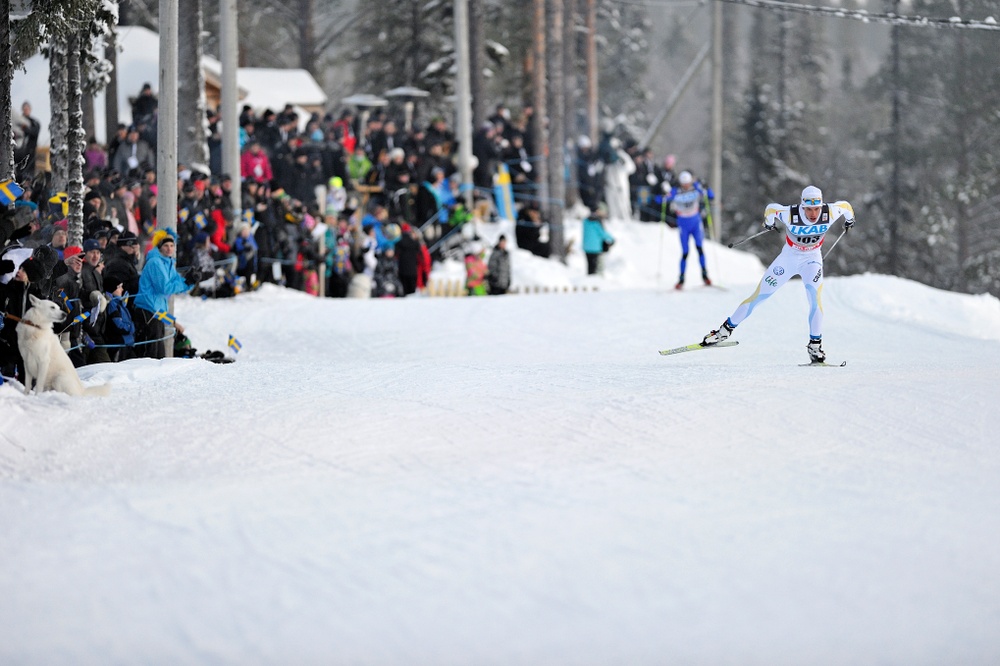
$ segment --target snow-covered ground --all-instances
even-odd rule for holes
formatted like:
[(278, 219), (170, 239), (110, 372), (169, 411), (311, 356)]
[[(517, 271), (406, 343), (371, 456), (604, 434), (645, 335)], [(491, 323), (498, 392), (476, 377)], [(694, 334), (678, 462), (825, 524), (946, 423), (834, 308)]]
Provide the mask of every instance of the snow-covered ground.
[[(906, 280), (874, 275), (828, 279), (824, 291), (827, 353), (847, 368), (806, 368), (806, 303), (800, 283), (790, 282), (737, 330), (738, 347), (661, 358), (656, 350), (695, 341), (722, 321), (754, 287), (762, 265), (749, 255), (710, 245), (710, 268), (723, 289), (672, 290), (677, 258), (675, 231), (620, 221), (604, 278), (585, 278), (579, 253), (565, 265), (514, 254), (515, 284), (568, 288), (571, 292), (482, 298), (323, 301), (272, 287), (221, 302), (179, 298), (175, 308), (198, 349), (225, 349), (229, 333), (243, 344), (236, 363), (220, 366), (200, 360), (143, 360), (80, 369), (87, 383), (112, 382), (110, 398), (24, 397), (8, 383), (0, 391), (0, 664), (994, 664), (1000, 661), (1000, 415), (1000, 301), (991, 297), (944, 293)], [(850, 236), (835, 251), (851, 252)]]

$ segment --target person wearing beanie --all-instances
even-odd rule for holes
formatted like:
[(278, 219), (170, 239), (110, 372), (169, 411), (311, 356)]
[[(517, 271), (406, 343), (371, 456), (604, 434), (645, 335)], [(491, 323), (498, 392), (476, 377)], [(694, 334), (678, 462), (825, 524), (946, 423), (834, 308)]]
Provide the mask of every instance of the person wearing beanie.
[[(54, 281), (53, 292), (58, 294), (60, 290), (65, 293), (68, 309), (67, 322), (72, 322), (75, 317), (82, 314), (84, 307), (81, 301), (82, 285), (82, 272), (84, 264), (84, 254), (81, 246), (70, 246), (63, 251), (64, 259), (57, 269), (62, 273)], [(68, 353), (75, 367), (79, 367), (85, 364), (86, 360), (83, 353), (82, 336), (83, 330), (81, 324), (78, 322), (74, 324), (68, 323), (66, 330), (69, 334), (70, 346), (73, 350)]]
[(113, 288), (121, 285), (124, 292), (134, 296), (139, 290), (139, 240), (134, 233), (126, 231), (121, 234), (116, 244), (116, 248), (110, 256), (107, 250), (105, 255), (106, 261), (104, 272), (104, 281), (107, 286)]
[[(37, 260), (32, 256), (22, 263), (18, 270), (23, 273), (24, 279), (28, 284), (39, 283), (43, 281), (47, 276), (47, 272), (41, 261)], [(19, 276), (14, 278), (19, 279)]]
[(153, 233), (151, 240), (151, 244), (153, 248), (159, 249), (162, 244), (166, 241), (173, 243), (176, 243), (176, 236), (172, 229), (159, 229)]
[[(162, 317), (169, 312), (169, 296), (187, 292), (191, 285), (177, 272), (175, 263), (176, 241), (174, 235), (168, 229), (161, 229), (153, 234), (153, 248), (147, 253), (146, 260), (139, 282), (139, 292), (135, 299), (135, 321), (138, 333), (141, 328), (147, 343), (142, 351), (145, 357), (161, 359), (166, 356), (166, 328)], [(174, 325), (177, 332), (183, 334), (183, 328), (178, 321)]]
[(85, 298), (94, 291), (104, 292), (103, 273), (103, 253), (98, 241), (94, 239), (86, 239), (83, 245), (83, 253), (84, 263), (81, 272), (82, 293)]
[(802, 190), (799, 202), (788, 205), (772, 203), (765, 207), (763, 225), (767, 231), (777, 230), (779, 222), (785, 230), (783, 248), (769, 266), (753, 294), (741, 303), (723, 323), (704, 337), (701, 346), (717, 345), (728, 339), (734, 331), (753, 311), (755, 307), (771, 296), (794, 276), (798, 274), (805, 289), (809, 305), (808, 318), (810, 337), (806, 347), (811, 364), (824, 364), (826, 359), (822, 344), (823, 309), (821, 296), (824, 276), (822, 246), (826, 235), (838, 220), (842, 220), (845, 233), (855, 225), (855, 214), (850, 203), (846, 201), (825, 202), (821, 189), (811, 184)]

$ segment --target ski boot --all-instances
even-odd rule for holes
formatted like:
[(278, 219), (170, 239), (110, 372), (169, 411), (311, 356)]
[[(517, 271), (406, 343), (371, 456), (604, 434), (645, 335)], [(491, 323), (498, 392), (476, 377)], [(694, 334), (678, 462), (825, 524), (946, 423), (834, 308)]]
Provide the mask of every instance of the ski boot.
[(731, 325), (728, 318), (720, 326), (718, 330), (713, 330), (702, 339), (701, 346), (710, 346), (726, 340), (733, 332), (735, 327)]
[(826, 355), (822, 348), (822, 342), (821, 338), (811, 338), (807, 346), (807, 350), (810, 357), (810, 363), (823, 363), (826, 359)]
[(705, 286), (710, 286), (713, 284), (712, 283), (708, 276), (707, 269), (703, 269), (702, 272), (702, 276), (703, 282)]
[(683, 289), (684, 283), (684, 278), (685, 277), (681, 276), (675, 286), (675, 290), (679, 290)]

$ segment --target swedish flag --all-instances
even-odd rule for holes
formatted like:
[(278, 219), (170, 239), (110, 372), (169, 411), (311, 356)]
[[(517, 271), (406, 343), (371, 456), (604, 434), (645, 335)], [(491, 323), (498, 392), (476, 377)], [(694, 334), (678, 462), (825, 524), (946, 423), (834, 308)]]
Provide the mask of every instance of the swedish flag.
[(228, 340), (228, 346), (234, 350), (238, 354), (242, 346), (240, 342), (232, 335), (229, 335)]
[(205, 216), (202, 212), (198, 212), (195, 216), (194, 221), (196, 227), (199, 231), (203, 231), (207, 225), (207, 221)]
[(90, 311), (85, 311), (75, 317), (74, 318), (71, 323), (73, 324), (80, 323), (89, 319), (96, 319), (100, 312), (99, 306), (97, 306)]
[(248, 225), (252, 227), (255, 221), (254, 209), (244, 209), (242, 213), (242, 220)]
[(13, 180), (7, 180), (0, 183), (0, 204), (6, 206), (11, 204), (19, 198), (25, 191)]
[(160, 311), (156, 312), (154, 316), (161, 321), (171, 326), (175, 325), (176, 318), (168, 312)]
[(58, 192), (48, 200), (50, 213), (53, 215), (62, 219), (67, 217), (69, 211), (68, 194), (64, 192)]

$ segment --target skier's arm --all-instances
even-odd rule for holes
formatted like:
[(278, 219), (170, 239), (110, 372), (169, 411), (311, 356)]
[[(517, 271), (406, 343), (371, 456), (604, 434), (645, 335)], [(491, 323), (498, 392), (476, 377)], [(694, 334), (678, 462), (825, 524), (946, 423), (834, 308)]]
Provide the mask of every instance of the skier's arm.
[(787, 208), (787, 206), (783, 206), (775, 203), (771, 203), (766, 207), (764, 215), (763, 226), (770, 231), (775, 230), (779, 222), (783, 222), (781, 215)]
[(830, 204), (831, 216), (834, 219), (842, 214), (844, 218), (844, 226), (845, 230), (853, 227), (855, 223), (855, 216), (852, 205), (845, 201), (840, 201)]

